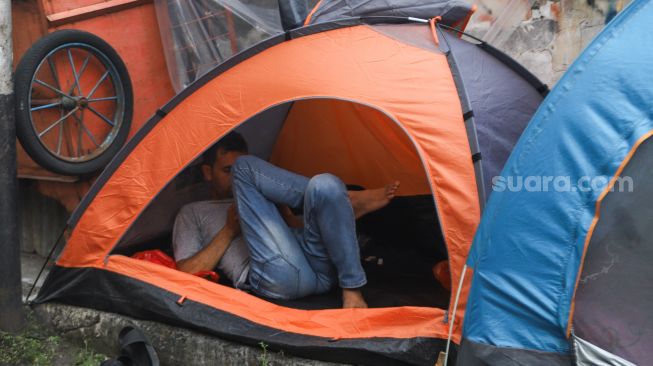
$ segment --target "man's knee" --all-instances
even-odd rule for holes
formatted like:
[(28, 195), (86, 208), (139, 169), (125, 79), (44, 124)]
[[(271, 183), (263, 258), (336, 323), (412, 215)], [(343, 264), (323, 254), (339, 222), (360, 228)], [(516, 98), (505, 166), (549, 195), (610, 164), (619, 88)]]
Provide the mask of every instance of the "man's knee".
[(326, 173), (327, 174), (320, 174), (315, 176), (310, 179), (307, 188), (307, 194), (314, 195), (321, 198), (329, 198), (336, 197), (340, 196), (343, 192), (346, 192), (346, 188), (343, 182), (339, 178), (334, 175)]
[(235, 161), (231, 167), (231, 172), (234, 177), (242, 177), (244, 173), (245, 175), (249, 174), (253, 165), (256, 164), (256, 161), (261, 159), (251, 155), (243, 155), (238, 157)]

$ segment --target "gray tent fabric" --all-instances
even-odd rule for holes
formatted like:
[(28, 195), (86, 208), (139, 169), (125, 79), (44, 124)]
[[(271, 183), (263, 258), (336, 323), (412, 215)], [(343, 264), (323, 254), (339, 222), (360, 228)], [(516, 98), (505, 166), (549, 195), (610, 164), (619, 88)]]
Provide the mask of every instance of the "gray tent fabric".
[(636, 365), (604, 350), (578, 337), (574, 336), (574, 346), (576, 361), (576, 365), (581, 366), (636, 366)]
[(575, 298), (575, 311), (573, 317), (573, 326), (575, 334), (602, 349), (635, 364), (650, 364), (651, 347), (653, 343), (653, 259), (653, 227), (652, 223), (653, 212), (653, 138), (649, 138), (641, 144), (625, 167), (613, 190), (606, 195), (601, 205), (600, 216), (587, 248)]
[(509, 155), (524, 129), (544, 98), (534, 86), (507, 65), (476, 44), (459, 39), (455, 34), (445, 32), (444, 36), (447, 44), (454, 58), (472, 108), (479, 146), (482, 158), (481, 163), (487, 198), (492, 193), (492, 178), (499, 175)]
[(464, 20), (472, 12), (472, 5), (466, 1), (452, 0), (436, 0), (426, 1), (404, 0), (322, 0), (317, 6), (310, 20), (311, 24), (331, 21), (350, 17), (383, 16), (414, 17), (416, 18), (427, 19), (437, 16), (442, 16), (442, 24), (451, 25)]
[(419, 23), (410, 23), (408, 24), (377, 24), (369, 26), (369, 27), (382, 34), (399, 42), (407, 44), (427, 51), (442, 54), (445, 52), (435, 43), (429, 26)]
[(456, 366), (535, 366), (539, 365), (554, 366), (570, 366), (573, 364), (570, 356), (556, 353), (551, 353), (521, 349), (506, 348), (483, 344), (474, 342), (463, 338), (456, 362)]

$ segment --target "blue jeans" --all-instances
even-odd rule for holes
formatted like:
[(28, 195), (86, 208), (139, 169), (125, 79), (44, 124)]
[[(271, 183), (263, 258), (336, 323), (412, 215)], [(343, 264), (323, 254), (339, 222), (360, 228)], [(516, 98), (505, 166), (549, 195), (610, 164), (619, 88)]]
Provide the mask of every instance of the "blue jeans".
[[(254, 292), (267, 297), (279, 299), (293, 299), (329, 291), (337, 281), (341, 288), (359, 288), (368, 282), (361, 264), (356, 232), (354, 214), (345, 185), (340, 179), (330, 174), (321, 174), (309, 179), (282, 169), (253, 156), (240, 156), (232, 167), (233, 190), (240, 219), (241, 229), (250, 251), (250, 269), (248, 282)], [(289, 228), (275, 205), (282, 204), (293, 208), (304, 207), (304, 228)]]

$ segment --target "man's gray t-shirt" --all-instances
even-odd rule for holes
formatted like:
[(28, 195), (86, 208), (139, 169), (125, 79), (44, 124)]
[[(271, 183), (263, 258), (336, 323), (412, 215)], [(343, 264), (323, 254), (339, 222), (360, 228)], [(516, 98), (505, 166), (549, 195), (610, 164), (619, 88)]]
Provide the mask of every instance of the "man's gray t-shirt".
[[(176, 218), (173, 231), (173, 247), (175, 260), (179, 261), (191, 257), (209, 244), (226, 223), (228, 209), (234, 201), (201, 201), (186, 205), (182, 208)], [(243, 237), (239, 234), (231, 243), (218, 263), (217, 267), (225, 276), (231, 280), (236, 288), (246, 288), (249, 269), (249, 251)]]

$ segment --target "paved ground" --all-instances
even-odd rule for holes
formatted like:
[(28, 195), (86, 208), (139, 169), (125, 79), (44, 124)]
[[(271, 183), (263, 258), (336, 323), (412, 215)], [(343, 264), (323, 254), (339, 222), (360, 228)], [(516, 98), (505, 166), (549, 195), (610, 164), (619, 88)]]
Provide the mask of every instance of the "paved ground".
[(0, 331), (0, 366), (77, 366), (97, 366), (106, 359), (106, 355), (98, 353), (94, 348), (83, 341), (67, 339), (59, 335), (56, 329), (45, 326), (33, 310), (26, 306), (25, 311), (27, 319), (27, 324), (18, 334), (10, 334)]

